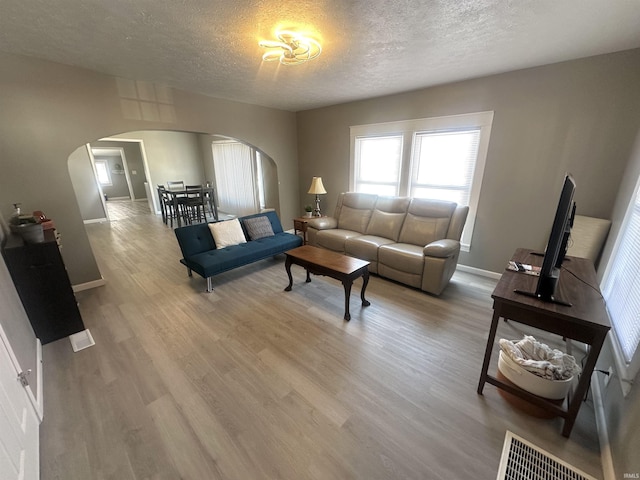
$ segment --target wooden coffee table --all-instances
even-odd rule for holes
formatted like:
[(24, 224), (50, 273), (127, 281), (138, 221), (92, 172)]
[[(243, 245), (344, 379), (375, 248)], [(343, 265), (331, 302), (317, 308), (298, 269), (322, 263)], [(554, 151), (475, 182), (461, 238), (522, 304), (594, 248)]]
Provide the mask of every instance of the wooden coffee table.
[(369, 279), (368, 262), (327, 250), (307, 245), (299, 247), (285, 252), (286, 258), (285, 267), (289, 280), (289, 284), (284, 291), (291, 291), (293, 282), (291, 271), (291, 265), (296, 264), (306, 269), (307, 273), (306, 282), (311, 282), (310, 274), (328, 276), (341, 281), (344, 287), (345, 297), (345, 320), (350, 320), (349, 305), (351, 287), (355, 279), (363, 276), (363, 283), (361, 293), (362, 306), (369, 306), (370, 302), (365, 299), (365, 292)]

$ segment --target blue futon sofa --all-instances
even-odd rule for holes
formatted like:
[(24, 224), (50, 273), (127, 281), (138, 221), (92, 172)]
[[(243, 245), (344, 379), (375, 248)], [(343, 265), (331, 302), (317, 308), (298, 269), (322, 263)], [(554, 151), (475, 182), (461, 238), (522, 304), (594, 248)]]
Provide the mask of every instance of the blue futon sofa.
[[(302, 238), (293, 234), (284, 232), (280, 221), (275, 210), (238, 218), (248, 242), (217, 249), (208, 223), (197, 224), (180, 227), (174, 230), (183, 256), (180, 262), (187, 267), (189, 276), (194, 271), (207, 280), (207, 292), (213, 291), (211, 276), (279, 254), (302, 245)], [(266, 216), (271, 224), (273, 235), (251, 240), (244, 223), (245, 220), (262, 216)]]

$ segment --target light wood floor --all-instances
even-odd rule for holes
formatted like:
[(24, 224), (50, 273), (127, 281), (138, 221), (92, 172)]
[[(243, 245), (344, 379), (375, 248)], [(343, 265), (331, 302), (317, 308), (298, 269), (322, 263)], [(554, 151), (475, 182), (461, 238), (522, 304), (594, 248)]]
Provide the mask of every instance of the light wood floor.
[(129, 219), (135, 216), (144, 215), (150, 215), (150, 209), (148, 201), (145, 197), (144, 199), (136, 200), (137, 201), (125, 200), (109, 200), (105, 202), (109, 216), (109, 218), (112, 222)]
[[(366, 291), (371, 307), (360, 307), (358, 280), (352, 293), (350, 322), (343, 321), (343, 292), (340, 283), (320, 276), (305, 284), (303, 270), (293, 266), (294, 289), (287, 293), (283, 258), (270, 259), (214, 277), (215, 292), (206, 294), (204, 278), (189, 278), (180, 263), (175, 233), (152, 214), (86, 227), (107, 285), (77, 294), (84, 321), (97, 344), (74, 354), (67, 339), (44, 345), (44, 386), (45, 418), (41, 428), (41, 472), (43, 480), (139, 479), (495, 479), (506, 430), (510, 430), (599, 479), (602, 475), (591, 400), (584, 403), (570, 439), (560, 436), (561, 419), (539, 420), (511, 407), (490, 384), (479, 397), (476, 390), (491, 313), (492, 281), (458, 273), (440, 298), (373, 276)], [(501, 322), (498, 335), (508, 338), (521, 338), (517, 324)]]

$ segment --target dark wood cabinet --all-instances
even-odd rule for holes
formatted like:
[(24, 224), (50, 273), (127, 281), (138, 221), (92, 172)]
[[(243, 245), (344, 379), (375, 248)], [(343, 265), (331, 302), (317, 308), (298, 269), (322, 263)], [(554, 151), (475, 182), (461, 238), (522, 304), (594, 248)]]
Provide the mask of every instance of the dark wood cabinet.
[(36, 336), (45, 344), (84, 330), (84, 326), (55, 235), (54, 230), (46, 230), (44, 243), (26, 244), (19, 235), (9, 235), (2, 249), (4, 259)]

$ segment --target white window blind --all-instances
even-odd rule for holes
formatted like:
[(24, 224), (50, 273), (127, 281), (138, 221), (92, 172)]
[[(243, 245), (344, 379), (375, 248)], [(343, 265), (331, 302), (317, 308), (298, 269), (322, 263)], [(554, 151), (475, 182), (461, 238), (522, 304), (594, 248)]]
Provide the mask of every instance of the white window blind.
[(640, 341), (640, 181), (626, 215), (604, 279), (602, 291), (604, 296), (618, 346), (628, 368), (628, 375), (635, 376), (640, 365), (640, 356), (638, 349)]
[(356, 156), (357, 160), (355, 178), (355, 192), (372, 193), (383, 195), (399, 195), (400, 172), (402, 159), (403, 135), (393, 135), (391, 136), (357, 137), (355, 141)]
[(411, 180), (410, 196), (415, 197), (445, 200), (455, 202), (459, 205), (469, 205), (472, 186), (480, 138), (480, 128), (460, 131), (434, 132), (422, 132), (416, 133), (413, 145), (414, 151), (412, 157), (413, 170)]
[(259, 204), (255, 182), (256, 175), (251, 148), (239, 142), (212, 143), (213, 158), (216, 182), (216, 190), (220, 211), (239, 216), (255, 213), (259, 211)]

